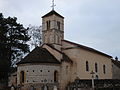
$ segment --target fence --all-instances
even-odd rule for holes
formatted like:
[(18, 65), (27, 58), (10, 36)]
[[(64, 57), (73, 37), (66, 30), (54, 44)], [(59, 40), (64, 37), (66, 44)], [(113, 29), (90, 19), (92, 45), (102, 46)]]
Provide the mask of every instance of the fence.
[(88, 80), (84, 79), (85, 80), (81, 79), (83, 80), (79, 79), (77, 79), (73, 82), (68, 84), (67, 88), (65, 89), (67, 90), (120, 90), (120, 80), (116, 79), (98, 79), (94, 80), (94, 84), (95, 88), (93, 89), (92, 88), (92, 80)]

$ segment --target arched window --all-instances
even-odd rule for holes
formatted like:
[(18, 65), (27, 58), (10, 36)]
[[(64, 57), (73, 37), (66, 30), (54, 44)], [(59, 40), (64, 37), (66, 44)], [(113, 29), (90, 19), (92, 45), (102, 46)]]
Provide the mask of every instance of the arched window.
[(95, 72), (98, 72), (98, 66), (96, 62), (95, 65)]
[(25, 75), (24, 71), (21, 71), (20, 74), (20, 83), (24, 83), (25, 81)]
[(46, 22), (47, 26), (47, 30), (50, 29), (50, 22), (51, 24), (50, 20)]
[(89, 64), (87, 60), (86, 63), (86, 71), (89, 71)]
[(61, 22), (57, 21), (57, 26), (58, 28), (56, 29), (60, 30), (60, 23)]
[(54, 82), (58, 82), (58, 71), (54, 71)]
[(68, 66), (66, 66), (66, 74), (68, 74)]
[(103, 66), (103, 72), (105, 75), (106, 72), (106, 68), (104, 64)]

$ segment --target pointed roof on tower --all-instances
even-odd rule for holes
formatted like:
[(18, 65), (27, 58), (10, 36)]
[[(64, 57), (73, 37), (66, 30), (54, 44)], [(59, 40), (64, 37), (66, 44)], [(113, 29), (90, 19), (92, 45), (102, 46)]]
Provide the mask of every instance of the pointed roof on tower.
[(51, 11), (43, 16), (42, 17), (42, 18), (47, 17), (52, 15), (56, 15), (62, 18), (65, 18), (63, 16), (58, 13), (54, 10)]

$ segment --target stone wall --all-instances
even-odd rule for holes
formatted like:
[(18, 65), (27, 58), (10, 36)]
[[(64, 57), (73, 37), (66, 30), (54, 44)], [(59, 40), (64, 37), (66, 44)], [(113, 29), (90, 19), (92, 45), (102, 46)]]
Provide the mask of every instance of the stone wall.
[(17, 85), (17, 72), (15, 72), (11, 74), (8, 79), (9, 79), (8, 82), (8, 86), (11, 87), (13, 85), (15, 88)]
[(112, 62), (112, 67), (113, 69), (112, 74), (113, 72), (113, 77), (111, 78), (116, 79), (120, 79), (120, 67), (119, 67), (113, 63)]
[[(64, 19), (55, 15), (51, 15), (53, 16), (49, 16), (42, 19), (42, 26), (43, 26), (42, 30), (43, 34), (42, 33), (43, 37), (42, 35), (43, 43), (56, 44), (60, 44), (61, 46), (61, 41), (64, 37)], [(50, 27), (48, 31), (47, 25), (47, 21), (50, 21)], [(57, 22), (60, 22), (60, 29), (58, 29)]]
[[(58, 73), (58, 80), (59, 78), (60, 66), (59, 65), (55, 65), (43, 64), (32, 64), (34, 65), (30, 64), (22, 64), (24, 65), (20, 65), (18, 66), (17, 75), (17, 85), (23, 85), (25, 88), (28, 84), (28, 86), (32, 84), (32, 85), (35, 84), (40, 84), (38, 85), (42, 84), (46, 84), (44, 83), (49, 84), (55, 84), (56, 83), (54, 80), (54, 72), (57, 71)], [(25, 74), (24, 77), (25, 80), (24, 83), (21, 83), (20, 80), (21, 75), (20, 74), (21, 71), (24, 71)], [(60, 81), (57, 82), (58, 84), (59, 82)]]

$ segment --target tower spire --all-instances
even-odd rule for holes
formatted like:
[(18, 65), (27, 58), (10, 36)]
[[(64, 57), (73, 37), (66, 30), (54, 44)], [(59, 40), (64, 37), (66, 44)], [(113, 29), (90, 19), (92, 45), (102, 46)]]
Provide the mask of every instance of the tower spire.
[(53, 8), (57, 5), (55, 5), (54, 0), (52, 0), (52, 7), (51, 5), (52, 9), (53, 10), (55, 9)]

